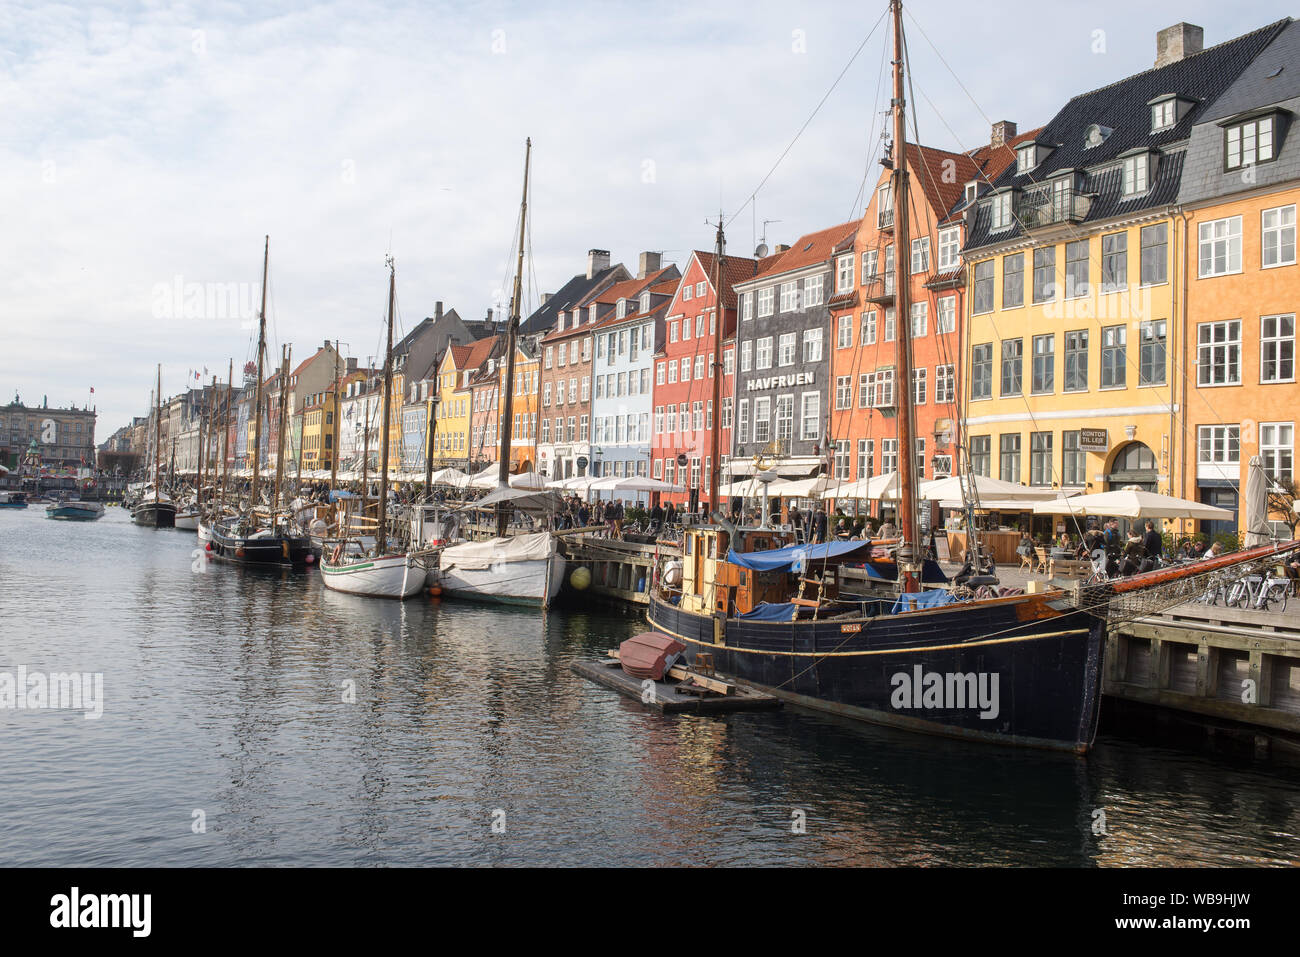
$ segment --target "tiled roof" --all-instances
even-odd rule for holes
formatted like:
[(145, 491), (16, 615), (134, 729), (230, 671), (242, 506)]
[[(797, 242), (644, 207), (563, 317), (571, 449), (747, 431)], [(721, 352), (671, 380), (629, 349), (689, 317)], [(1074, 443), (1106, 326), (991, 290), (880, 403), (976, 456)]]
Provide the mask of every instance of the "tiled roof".
[[(734, 288), (735, 284), (752, 278), (758, 274), (762, 263), (776, 262), (777, 256), (767, 257), (762, 261), (747, 257), (725, 256), (723, 282), (724, 290), (724, 308), (734, 308), (736, 303)], [(716, 269), (716, 258), (713, 252), (697, 250), (693, 252), (712, 287)]]
[[(1143, 72), (1071, 99), (1039, 133), (1036, 141), (1054, 148), (1034, 169), (1021, 174), (1011, 165), (994, 181), (996, 187), (1024, 187), (1039, 183), (1057, 172), (1075, 169), (1087, 171), (1082, 193), (1097, 193), (1084, 221), (1098, 220), (1124, 212), (1134, 212), (1171, 202), (1176, 198), (1183, 157), (1182, 150), (1161, 154), (1154, 181), (1147, 192), (1131, 200), (1121, 200), (1117, 186), (1117, 167), (1104, 168), (1130, 151), (1144, 148), (1157, 149), (1183, 145), (1201, 115), (1233, 82), (1288, 21), (1282, 20), (1169, 64)], [(1174, 127), (1152, 133), (1150, 100), (1172, 93), (1192, 102)], [(988, 208), (982, 205), (967, 243), (967, 249), (1020, 235), (1019, 224), (990, 237), (987, 230)], [(1093, 124), (1111, 129), (1103, 142), (1087, 148), (1085, 135)]]
[(757, 273), (755, 278), (761, 278), (778, 275), (800, 269), (816, 263), (828, 261), (833, 250), (845, 237), (856, 233), (860, 220), (855, 220), (801, 236), (788, 250), (781, 254), (768, 266)]
[(501, 337), (491, 337), (478, 340), (468, 346), (469, 353), (463, 365), (459, 367), (463, 370), (476, 370), (481, 366), (494, 354), (501, 343)]
[(466, 361), (471, 352), (471, 346), (465, 345), (452, 344), (449, 348), (452, 359), (453, 369), (463, 369)]

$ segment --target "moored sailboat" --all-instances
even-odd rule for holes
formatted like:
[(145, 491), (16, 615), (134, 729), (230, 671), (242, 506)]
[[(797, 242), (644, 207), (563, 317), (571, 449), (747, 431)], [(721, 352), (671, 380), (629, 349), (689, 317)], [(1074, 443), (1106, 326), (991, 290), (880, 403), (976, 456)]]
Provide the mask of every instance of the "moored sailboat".
[(152, 486), (144, 491), (132, 509), (132, 519), (135, 524), (147, 527), (162, 528), (175, 527), (176, 503), (161, 490), (161, 368), (159, 364), (157, 371), (154, 414), (155, 422), (153, 449), (154, 473)]

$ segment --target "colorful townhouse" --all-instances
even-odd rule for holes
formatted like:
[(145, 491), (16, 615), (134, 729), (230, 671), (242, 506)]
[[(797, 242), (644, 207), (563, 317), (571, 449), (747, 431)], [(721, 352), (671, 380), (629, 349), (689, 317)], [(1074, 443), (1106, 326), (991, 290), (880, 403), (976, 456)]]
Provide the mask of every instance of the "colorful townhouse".
[[(1296, 257), (1296, 215), (1300, 192), (1300, 142), (1291, 141), (1289, 128), (1300, 108), (1300, 23), (1291, 21), (1272, 34), (1271, 42), (1197, 118), (1191, 132), (1177, 201), (1183, 213), (1175, 222), (1175, 243), (1187, 256), (1185, 292), (1178, 321), (1187, 329), (1178, 363), (1188, 372), (1178, 383), (1178, 398), (1186, 431), (1177, 448), (1175, 495), (1232, 510), (1238, 517), (1228, 522), (1202, 522), (1199, 531), (1214, 533), (1245, 531), (1245, 516), (1239, 500), (1251, 458), (1257, 455), (1273, 480), (1289, 490), (1294, 482), (1295, 432), (1300, 411), (1300, 391), (1296, 376), (1296, 312), (1300, 297), (1300, 271)], [(1272, 518), (1289, 539), (1289, 528), (1277, 514)]]
[(664, 317), (681, 280), (677, 266), (662, 267), (659, 253), (642, 253), (638, 278), (611, 286), (618, 296), (610, 315), (598, 322), (594, 332), (594, 353), (592, 393), (592, 474), (604, 477), (649, 477), (650, 465), (653, 359), (664, 338)]
[(472, 376), (482, 367), (498, 343), (497, 337), (487, 337), (465, 345), (452, 344), (445, 350), (437, 367), (436, 379), (438, 400), (434, 412), (434, 463), (436, 468), (452, 467), (464, 470), (469, 467), (471, 456), (471, 414), (472, 396), (466, 389)]
[[(958, 380), (965, 284), (961, 253), (965, 238), (961, 208), (978, 180), (998, 176), (1015, 159), (1016, 125), (1004, 121), (993, 125), (990, 144), (964, 155), (908, 143), (906, 157), (910, 188), (907, 218), (910, 247), (907, 254), (915, 466), (918, 479), (942, 478), (952, 473), (959, 413)], [(895, 314), (895, 230), (894, 171), (891, 163), (881, 174), (859, 224), (852, 248), (837, 253), (830, 305), (833, 340), (829, 352), (833, 385), (831, 474), (842, 480), (857, 480), (897, 471), (898, 350), (904, 341)]]
[(827, 465), (831, 398), (830, 367), (831, 323), (829, 302), (834, 293), (838, 257), (853, 253), (859, 219), (800, 237), (791, 247), (778, 247), (778, 255), (768, 258), (754, 277), (734, 284), (740, 311), (736, 334), (738, 361), (735, 377), (736, 418), (728, 477), (752, 475), (759, 457), (781, 478), (803, 478), (818, 473)]
[(1180, 318), (1185, 280), (1177, 203), (1192, 128), (1279, 30), (1277, 24), (1202, 51), (1199, 28), (1181, 24), (1160, 32), (1158, 66), (1070, 100), (1037, 135), (1016, 143), (1016, 163), (989, 183), (976, 182), (974, 202), (966, 209), (967, 327), (964, 346), (964, 433), (973, 470), (1005, 480), (1076, 491), (1100, 492), (1132, 485), (1164, 493), (1176, 492), (1183, 366), (1178, 364), (1187, 346)]
[[(650, 453), (653, 477), (684, 488), (682, 492), (662, 494), (661, 501), (694, 507), (701, 497), (707, 499), (713, 465), (711, 435), (716, 411), (720, 413), (719, 466), (724, 467), (730, 459), (735, 395), (735, 335), (737, 311), (736, 283), (755, 277), (762, 261), (745, 257), (724, 257), (723, 294), (717, 294), (717, 256), (712, 252), (696, 251), (688, 258), (674, 296), (666, 308), (665, 333), (654, 357), (653, 411)], [(720, 410), (713, 409), (713, 385), (717, 373), (714, 360), (718, 336), (723, 336), (723, 366), (719, 390)], [(719, 329), (719, 299), (723, 303)]]

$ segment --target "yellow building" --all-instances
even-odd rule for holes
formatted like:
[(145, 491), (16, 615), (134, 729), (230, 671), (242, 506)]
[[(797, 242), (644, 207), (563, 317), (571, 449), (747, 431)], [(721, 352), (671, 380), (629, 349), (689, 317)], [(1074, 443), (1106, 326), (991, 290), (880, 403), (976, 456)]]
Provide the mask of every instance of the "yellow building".
[(964, 438), (975, 472), (1011, 481), (1092, 493), (1134, 486), (1172, 495), (1180, 494), (1185, 378), (1189, 374), (1183, 299), (1189, 260), (1177, 202), (1193, 125), (1268, 42), (1277, 25), (1201, 51), (1199, 29), (1183, 24), (1161, 33), (1158, 67), (1071, 100), (1034, 138), (1016, 145), (1017, 162), (991, 182), (976, 180), (967, 185), (967, 319), (963, 348)]
[(334, 386), (330, 384), (324, 392), (312, 393), (305, 396), (302, 417), (302, 470), (331, 470), (335, 451), (335, 433), (334, 425), (336, 413), (335, 393)]
[(490, 355), (497, 342), (496, 338), (488, 338), (465, 345), (450, 345), (445, 351), (437, 369), (437, 402), (433, 423), (433, 461), (439, 467), (466, 468), (470, 457), (471, 395), (469, 391), (459, 391), (466, 387), (472, 374), (479, 369)]

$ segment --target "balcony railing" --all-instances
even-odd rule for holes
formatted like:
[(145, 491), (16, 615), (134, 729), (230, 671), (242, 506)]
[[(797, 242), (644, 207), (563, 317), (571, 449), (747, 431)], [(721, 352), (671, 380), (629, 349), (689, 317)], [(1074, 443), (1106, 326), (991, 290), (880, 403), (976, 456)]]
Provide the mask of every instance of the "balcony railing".
[(1064, 188), (1058, 183), (1047, 183), (1024, 190), (1021, 194), (1017, 206), (1017, 215), (1026, 228), (1032, 228), (1067, 223), (1078, 223), (1087, 218), (1093, 198), (1072, 188)]
[(882, 229), (891, 228), (893, 224), (893, 208), (878, 211), (878, 228)]

